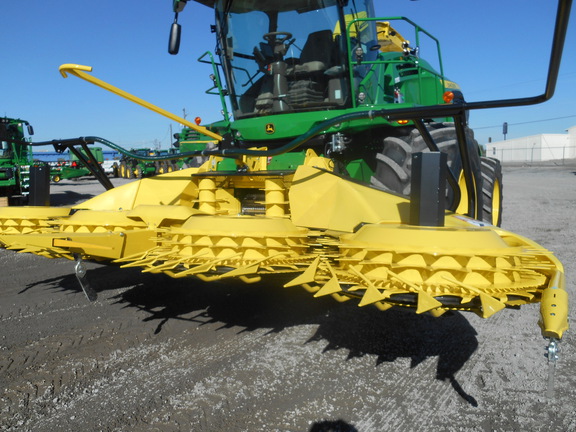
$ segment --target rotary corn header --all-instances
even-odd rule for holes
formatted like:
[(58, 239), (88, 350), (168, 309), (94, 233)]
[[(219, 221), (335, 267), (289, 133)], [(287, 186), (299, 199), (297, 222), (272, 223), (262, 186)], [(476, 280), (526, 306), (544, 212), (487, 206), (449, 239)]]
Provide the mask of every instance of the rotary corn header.
[[(177, 278), (194, 277), (207, 281), (238, 279), (248, 283), (274, 276), (273, 282), (290, 289), (302, 286), (315, 297), (326, 296), (384, 310), (399, 307), (439, 316), (449, 311), (468, 311), (487, 318), (505, 308), (517, 308), (530, 303), (541, 303), (541, 333), (550, 340), (549, 359), (556, 360), (556, 343), (567, 329), (568, 300), (562, 264), (547, 250), (529, 239), (501, 229), (502, 177), (499, 161), (483, 156), (466, 119), (470, 110), (534, 104), (550, 99), (554, 91), (571, 2), (560, 0), (548, 80), (544, 94), (526, 98), (466, 103), (461, 87), (444, 75), (438, 40), (416, 23), (401, 17), (375, 17), (371, 0), (201, 0), (215, 11), (216, 53), (205, 52), (199, 60), (211, 67), (213, 86), (209, 92), (221, 98), (223, 120), (199, 127), (93, 77), (88, 66), (68, 64), (61, 67), (62, 75), (73, 74), (185, 124), (188, 143), (197, 143), (199, 149), (163, 157), (203, 157), (203, 165), (124, 184), (71, 208), (36, 207), (0, 209), (0, 244), (9, 249), (77, 261), (77, 274), (89, 298), (95, 297), (82, 266), (82, 260), (96, 260)], [(188, 0), (177, 0), (168, 51), (175, 55), (180, 42), (180, 25), (177, 20)], [(114, 144), (95, 136), (59, 142), (54, 145)], [(424, 40), (436, 49), (426, 53), (419, 49)], [(411, 35), (398, 33), (398, 25), (410, 29)], [(423, 53), (437, 58), (424, 60)]]

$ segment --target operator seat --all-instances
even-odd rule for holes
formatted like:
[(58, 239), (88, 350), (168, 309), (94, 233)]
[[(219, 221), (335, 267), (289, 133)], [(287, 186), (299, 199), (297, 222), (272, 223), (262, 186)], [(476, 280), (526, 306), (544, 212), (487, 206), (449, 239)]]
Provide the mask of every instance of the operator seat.
[(325, 72), (330, 66), (333, 49), (333, 36), (331, 30), (322, 30), (310, 34), (303, 48), (299, 59), (296, 60), (293, 65), (289, 65), (287, 72), (288, 76), (307, 76)]
[[(283, 108), (279, 111), (290, 111), (294, 109), (304, 109), (322, 105), (326, 99), (327, 79), (324, 72), (331, 66), (334, 46), (332, 30), (322, 30), (310, 34), (302, 50), (300, 58), (290, 58), (285, 60), (286, 66), (286, 76), (288, 88), (284, 95), (280, 96)], [(274, 98), (273, 82), (268, 75), (262, 81), (259, 95), (255, 98), (254, 112), (265, 114), (277, 112), (278, 108), (274, 108), (275, 99)]]
[(327, 77), (324, 72), (331, 67), (334, 44), (332, 32), (329, 30), (322, 30), (310, 34), (303, 48), (299, 59), (292, 59), (288, 60), (287, 76), (289, 88), (287, 95), (287, 102), (294, 109), (304, 109), (322, 106), (326, 98), (327, 84)]

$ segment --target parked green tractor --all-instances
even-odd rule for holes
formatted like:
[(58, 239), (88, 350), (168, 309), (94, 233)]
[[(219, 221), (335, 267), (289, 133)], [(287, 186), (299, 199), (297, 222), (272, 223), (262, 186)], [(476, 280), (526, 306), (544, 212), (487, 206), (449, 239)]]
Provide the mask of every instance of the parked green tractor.
[[(163, 174), (179, 170), (186, 166), (185, 164), (186, 160), (179, 158), (175, 159), (165, 159), (159, 160), (154, 162), (155, 166), (155, 170), (156, 174)], [(179, 149), (176, 147), (172, 147), (169, 149), (164, 149), (158, 150), (155, 154), (158, 158), (163, 158), (171, 156), (179, 156)]]
[(0, 118), (0, 202), (2, 205), (17, 204), (23, 204), (27, 202), (30, 189), (30, 168), (33, 164), (33, 157), (29, 139), (24, 136), (26, 131), (29, 136), (33, 135), (33, 128), (26, 120), (7, 118)]
[[(73, 153), (71, 153), (69, 162), (59, 168), (58, 172), (52, 174), (51, 176), (53, 181), (57, 183), (61, 180), (78, 178), (91, 175), (91, 173), (87, 166)], [(95, 158), (95, 162), (101, 165), (104, 160), (102, 148), (98, 147), (94, 147), (90, 148), (91, 155)], [(87, 155), (86, 152), (81, 149), (81, 153), (91, 162), (90, 156)]]
[(130, 149), (131, 155), (123, 155), (120, 160), (119, 169), (119, 174), (121, 178), (135, 179), (152, 176), (158, 173), (156, 163), (153, 161), (146, 160), (146, 158), (157, 156), (157, 151), (149, 148)]

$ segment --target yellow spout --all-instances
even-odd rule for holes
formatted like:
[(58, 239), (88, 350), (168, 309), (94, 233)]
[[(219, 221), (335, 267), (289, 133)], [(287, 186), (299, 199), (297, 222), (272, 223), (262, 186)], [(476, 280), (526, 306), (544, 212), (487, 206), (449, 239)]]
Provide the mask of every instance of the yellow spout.
[(85, 72), (92, 72), (92, 67), (83, 65), (73, 64), (64, 64), (59, 67), (60, 74), (66, 79), (69, 73), (115, 94), (142, 106), (168, 118), (186, 126), (196, 131), (219, 141), (223, 140), (221, 136), (210, 131), (204, 127), (199, 126), (150, 103), (138, 97), (124, 91), (116, 87), (90, 75)]

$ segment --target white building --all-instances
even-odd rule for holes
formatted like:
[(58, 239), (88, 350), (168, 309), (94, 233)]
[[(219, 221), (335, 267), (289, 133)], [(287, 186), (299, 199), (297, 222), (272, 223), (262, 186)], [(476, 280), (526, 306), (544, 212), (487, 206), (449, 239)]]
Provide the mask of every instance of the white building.
[(543, 161), (572, 159), (576, 158), (576, 126), (573, 126), (567, 130), (568, 134), (542, 134), (494, 142), (486, 144), (486, 156), (496, 158), (503, 162), (536, 162)]

